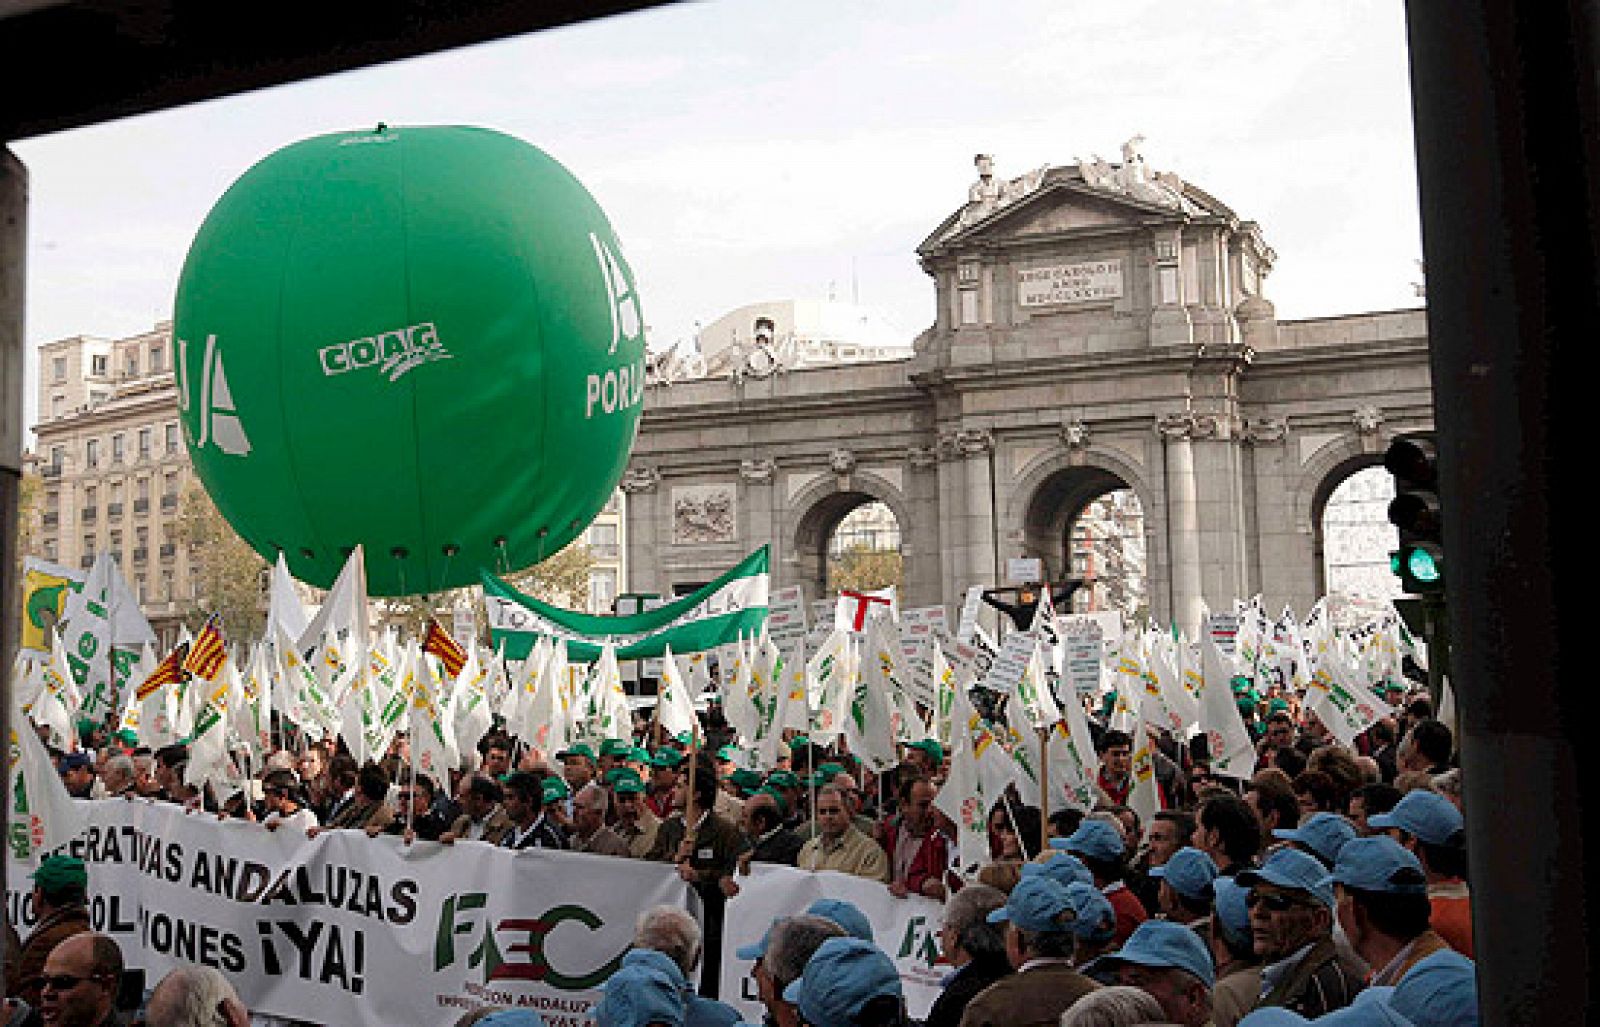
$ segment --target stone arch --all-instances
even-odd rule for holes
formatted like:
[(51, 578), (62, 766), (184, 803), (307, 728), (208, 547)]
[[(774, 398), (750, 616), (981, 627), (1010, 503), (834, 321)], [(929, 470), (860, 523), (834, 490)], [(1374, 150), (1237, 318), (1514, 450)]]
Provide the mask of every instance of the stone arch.
[(1012, 487), (1006, 507), (1005, 522), (1008, 538), (1021, 540), (1024, 555), (1041, 557), (1049, 580), (1057, 580), (1067, 572), (1065, 535), (1068, 522), (1100, 495), (1118, 488), (1131, 489), (1143, 508), (1146, 540), (1148, 597), (1154, 611), (1164, 611), (1166, 597), (1155, 584), (1166, 579), (1167, 555), (1161, 494), (1152, 487), (1145, 474), (1122, 456), (1103, 450), (1069, 451), (1062, 447), (1037, 457), (1025, 468)]
[[(826, 595), (826, 547), (833, 530), (844, 517), (859, 506), (876, 501), (884, 503), (894, 515), (900, 530), (903, 554), (913, 528), (909, 505), (900, 489), (883, 477), (869, 471), (855, 470), (846, 476), (824, 474), (803, 488), (787, 505), (783, 534), (794, 563), (794, 580), (805, 586), (808, 594), (815, 597)], [(910, 564), (912, 559), (923, 558), (924, 554), (907, 554), (905, 575), (908, 581), (912, 578)]]
[(1359, 471), (1382, 464), (1384, 447), (1375, 447), (1358, 435), (1348, 434), (1331, 441), (1316, 451), (1301, 471), (1294, 495), (1294, 514), (1296, 527), (1312, 539), (1312, 572), (1314, 576), (1314, 595), (1321, 596), (1327, 593), (1327, 579), (1324, 522), (1324, 512), (1335, 490), (1346, 480)]

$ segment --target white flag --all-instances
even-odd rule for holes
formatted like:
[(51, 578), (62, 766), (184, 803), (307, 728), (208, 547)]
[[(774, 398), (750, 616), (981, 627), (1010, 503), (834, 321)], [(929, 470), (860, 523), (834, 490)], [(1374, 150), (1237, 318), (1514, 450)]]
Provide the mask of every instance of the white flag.
[(662, 657), (662, 671), (657, 699), (659, 723), (667, 734), (675, 737), (687, 732), (697, 739), (701, 734), (687, 686), (677, 660), (667, 644)]
[(1221, 651), (1214, 639), (1208, 635), (1200, 641), (1203, 657), (1203, 669), (1199, 718), (1201, 729), (1206, 735), (1213, 773), (1221, 776), (1248, 780), (1253, 775), (1256, 753), (1232, 691), (1232, 660)]

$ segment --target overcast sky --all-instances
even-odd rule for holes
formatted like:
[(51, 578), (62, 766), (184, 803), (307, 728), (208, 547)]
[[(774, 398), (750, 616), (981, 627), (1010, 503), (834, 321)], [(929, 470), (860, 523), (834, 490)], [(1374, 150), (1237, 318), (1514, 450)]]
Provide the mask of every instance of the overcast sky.
[(475, 124), (513, 134), (551, 153), (584, 182), (610, 216), (637, 277), (652, 347), (663, 349), (743, 303), (776, 299), (857, 298), (911, 338), (932, 321), (933, 285), (915, 264), (914, 247), (965, 198), (975, 152), (992, 153), (1001, 178), (1095, 154), (1116, 161), (1127, 138), (1141, 133), (1150, 166), (1176, 172), (1261, 226), (1279, 261), (1265, 288), (1282, 319), (1415, 306), (1420, 242), (1402, 5), (1389, 2), (988, 0), (984, 3), (726, 0), (647, 11), (12, 144), (30, 171), (27, 336), (30, 342), (27, 417), (33, 421), (37, 344), (77, 334), (124, 337), (167, 319), (186, 247), (211, 205), (248, 166), (303, 137), (376, 125)]

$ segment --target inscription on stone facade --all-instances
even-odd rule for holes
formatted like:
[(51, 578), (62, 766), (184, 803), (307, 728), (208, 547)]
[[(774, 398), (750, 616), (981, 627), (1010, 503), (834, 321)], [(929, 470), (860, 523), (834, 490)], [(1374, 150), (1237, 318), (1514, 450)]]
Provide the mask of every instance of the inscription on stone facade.
[(1035, 307), (1114, 300), (1123, 297), (1123, 260), (1116, 258), (1022, 269), (1018, 271), (1018, 301), (1022, 307)]
[(681, 486), (672, 490), (673, 527), (672, 538), (674, 544), (695, 544), (729, 542), (736, 540), (736, 527), (734, 518), (735, 498), (733, 486), (725, 484)]

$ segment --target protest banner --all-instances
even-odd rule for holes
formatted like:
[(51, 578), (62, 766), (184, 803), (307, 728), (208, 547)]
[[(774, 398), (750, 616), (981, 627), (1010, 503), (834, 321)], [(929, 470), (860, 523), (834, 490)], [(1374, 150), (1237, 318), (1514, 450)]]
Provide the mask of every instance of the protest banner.
[[(361, 831), (328, 831), (311, 840), (302, 834), (185, 811), (175, 805), (113, 799), (82, 803), (88, 827), (66, 850), (88, 862), (91, 924), (117, 940), (128, 966), (143, 969), (150, 984), (181, 963), (211, 965), (227, 975), (252, 1011), (313, 1022), (352, 1025), (452, 1022), (464, 1011), (492, 1004), (536, 1009), (548, 1024), (589, 1025), (587, 1010), (631, 943), (638, 912), (659, 904), (686, 905), (687, 889), (671, 865), (541, 849), (514, 852), (475, 842), (402, 844), (398, 837), (369, 838)], [(36, 862), (11, 861), (7, 911), (24, 937), (36, 921), (29, 878)]]
[(764, 1011), (751, 976), (751, 961), (737, 958), (737, 948), (758, 942), (775, 919), (800, 914), (818, 898), (843, 899), (859, 908), (873, 928), (875, 942), (898, 967), (908, 1010), (914, 1021), (925, 1018), (941, 989), (940, 980), (952, 967), (938, 963), (937, 935), (943, 916), (943, 904), (920, 896), (896, 898), (878, 881), (830, 871), (809, 872), (783, 865), (755, 863), (749, 876), (738, 877), (740, 891), (727, 905), (721, 966), (720, 1000), (732, 1005), (748, 1022), (761, 1023)]

